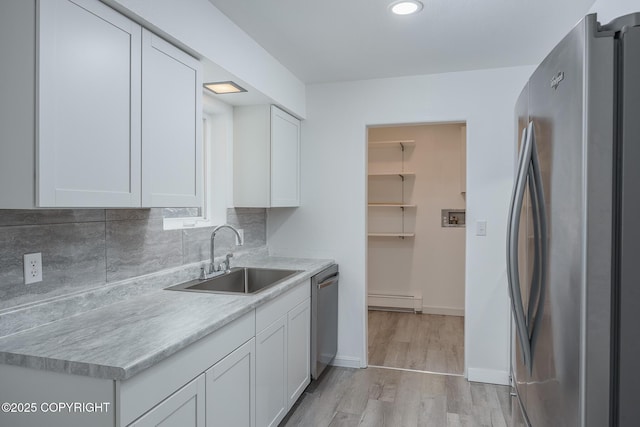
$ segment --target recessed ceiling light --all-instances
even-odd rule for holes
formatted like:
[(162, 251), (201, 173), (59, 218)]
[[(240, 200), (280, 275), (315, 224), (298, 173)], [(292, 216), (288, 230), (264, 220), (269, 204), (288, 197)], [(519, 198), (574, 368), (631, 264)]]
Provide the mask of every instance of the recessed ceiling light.
[(390, 9), (394, 14), (401, 15), (407, 15), (411, 14), (416, 13), (422, 10), (423, 5), (420, 1), (416, 0), (403, 0), (394, 2), (390, 5)]
[(248, 91), (235, 83), (231, 81), (225, 81), (223, 82), (217, 82), (205, 83), (204, 87), (216, 94), (224, 94), (233, 93), (246, 92)]

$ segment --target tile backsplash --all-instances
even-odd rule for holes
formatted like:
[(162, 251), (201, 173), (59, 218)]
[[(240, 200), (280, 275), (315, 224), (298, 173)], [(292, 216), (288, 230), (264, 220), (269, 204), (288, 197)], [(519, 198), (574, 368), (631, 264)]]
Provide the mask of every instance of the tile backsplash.
[[(107, 210), (87, 209), (83, 210), (0, 210), (0, 311), (24, 304), (37, 302), (50, 298), (91, 289), (105, 284), (204, 260), (209, 259), (211, 227), (179, 230), (163, 230), (162, 209)], [(239, 208), (227, 210), (227, 222), (244, 230), (245, 244), (242, 250), (266, 246), (266, 210)], [(23, 285), (23, 254), (41, 251), (43, 264), (43, 282)], [(234, 234), (229, 230), (221, 230), (216, 237), (216, 256), (220, 256), (232, 250), (237, 250)]]

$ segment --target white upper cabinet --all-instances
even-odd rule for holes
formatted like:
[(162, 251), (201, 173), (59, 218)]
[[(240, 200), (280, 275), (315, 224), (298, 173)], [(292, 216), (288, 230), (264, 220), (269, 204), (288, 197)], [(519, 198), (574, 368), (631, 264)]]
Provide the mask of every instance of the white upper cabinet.
[(201, 66), (199, 61), (146, 30), (143, 30), (142, 63), (142, 203), (143, 207), (178, 207), (199, 206), (202, 200), (203, 174), (201, 113), (202, 109), (202, 87)]
[(300, 205), (300, 121), (277, 107), (266, 105), (234, 107), (234, 206), (239, 207), (296, 207)]
[(300, 206), (300, 121), (276, 107), (272, 106), (271, 111), (271, 207), (279, 207)]
[(55, 207), (140, 206), (140, 47), (141, 27), (99, 2), (91, 0), (50, 0), (39, 2), (39, 82), (38, 105), (38, 206)]
[(68, 207), (146, 207), (199, 206), (201, 202), (202, 180), (201, 101), (201, 73), (198, 61), (143, 29), (136, 23), (97, 0), (4, 1), (0, 5), (0, 55), (3, 59), (0, 93), (11, 95), (0, 98), (0, 110), (12, 112), (0, 118), (0, 208)]

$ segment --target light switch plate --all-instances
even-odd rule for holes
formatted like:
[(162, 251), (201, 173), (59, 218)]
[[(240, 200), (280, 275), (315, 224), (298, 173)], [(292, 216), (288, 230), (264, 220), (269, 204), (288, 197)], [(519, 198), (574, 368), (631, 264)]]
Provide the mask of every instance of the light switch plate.
[(476, 224), (476, 235), (479, 236), (486, 236), (487, 232), (487, 222), (485, 221), (477, 221)]

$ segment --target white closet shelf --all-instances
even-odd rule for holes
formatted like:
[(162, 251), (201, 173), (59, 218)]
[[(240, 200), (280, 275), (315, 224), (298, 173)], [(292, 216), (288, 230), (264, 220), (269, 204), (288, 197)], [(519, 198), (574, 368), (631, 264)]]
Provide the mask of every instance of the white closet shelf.
[(375, 177), (394, 176), (399, 176), (404, 177), (411, 176), (415, 176), (415, 172), (407, 172), (400, 171), (396, 172), (391, 172), (373, 173), (369, 173), (368, 176), (371, 177)]
[(369, 143), (368, 143), (370, 147), (374, 147), (379, 146), (377, 147), (388, 146), (397, 145), (401, 147), (402, 148), (415, 145), (415, 140), (392, 140), (388, 141), (369, 141)]
[[(415, 172), (406, 170), (407, 166), (405, 156), (409, 155), (415, 150), (411, 149), (407, 150), (408, 147), (415, 147), (415, 140), (402, 139), (382, 141), (369, 141), (368, 148), (371, 153), (375, 149), (385, 149), (378, 152), (379, 155), (388, 153), (389, 156), (380, 157), (377, 161), (372, 163), (372, 158), (369, 159), (369, 166), (375, 165), (374, 169), (369, 169), (368, 176), (370, 186), (384, 191), (384, 194), (370, 193), (377, 194), (375, 199), (385, 201), (376, 203), (369, 201), (367, 205), (370, 213), (379, 224), (367, 233), (369, 237), (380, 238), (415, 238), (415, 233), (405, 228), (405, 214), (415, 216), (416, 205), (404, 202), (411, 199), (405, 196), (405, 180), (415, 178)], [(401, 226), (396, 222), (401, 220)], [(406, 212), (409, 207), (411, 211)], [(396, 184), (400, 184), (399, 188)]]
[(396, 233), (389, 232), (381, 233), (374, 232), (371, 232), (367, 234), (370, 237), (399, 237), (403, 238), (408, 237), (415, 237), (415, 233), (404, 233), (400, 232)]
[(371, 207), (391, 207), (410, 208), (414, 208), (418, 206), (414, 204), (393, 203), (369, 203), (368, 206)]

